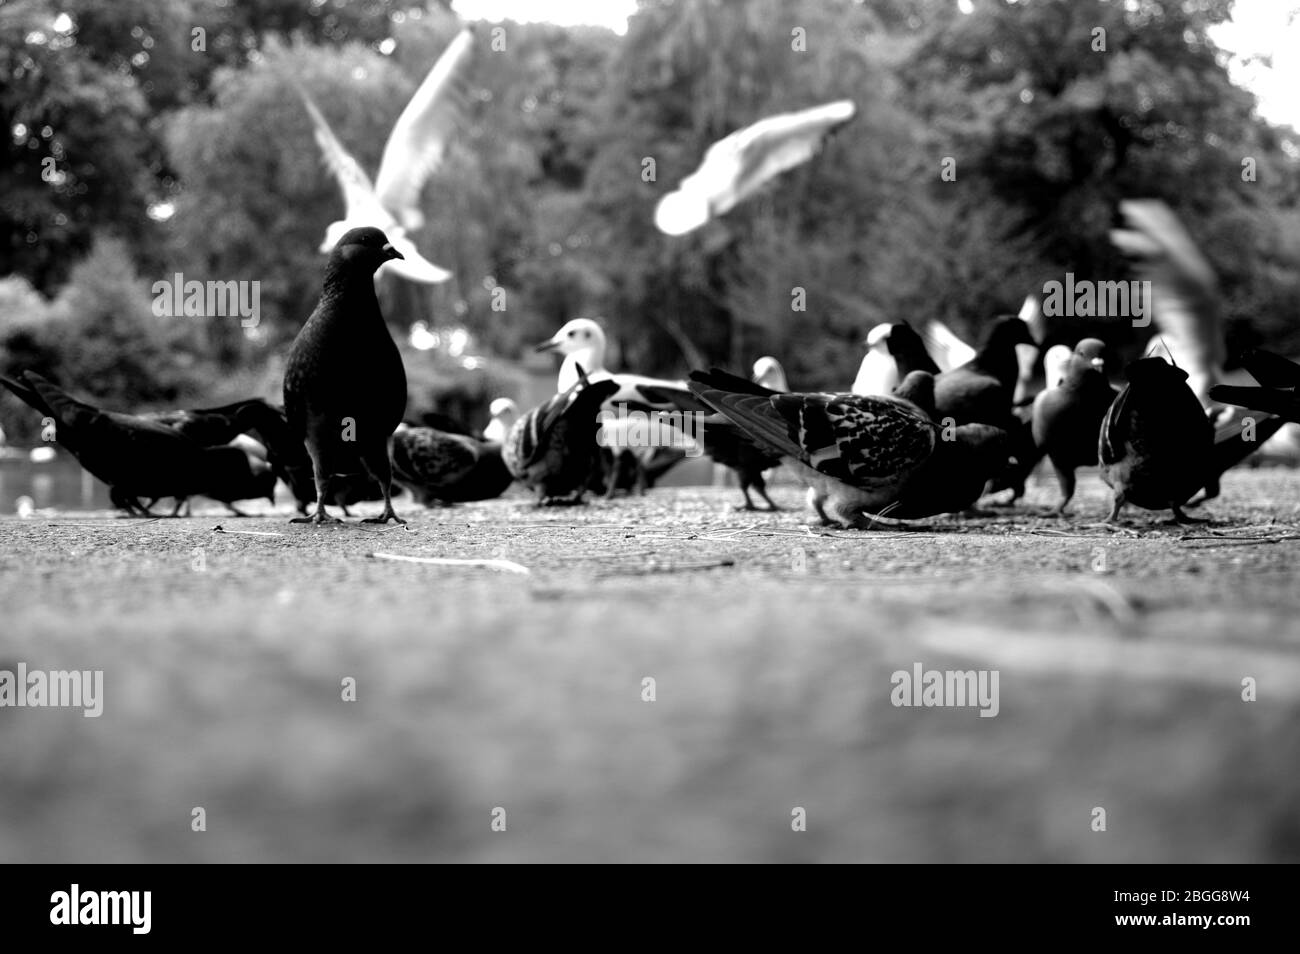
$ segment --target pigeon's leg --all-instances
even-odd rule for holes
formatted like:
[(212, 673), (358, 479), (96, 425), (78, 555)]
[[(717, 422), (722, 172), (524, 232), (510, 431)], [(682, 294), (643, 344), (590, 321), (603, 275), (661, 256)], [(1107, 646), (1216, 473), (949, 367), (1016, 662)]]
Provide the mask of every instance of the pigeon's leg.
[(768, 505), (768, 512), (779, 512), (781, 508), (774, 503), (767, 494), (765, 480), (760, 471), (755, 477), (752, 483), (754, 488), (757, 492)]
[(827, 515), (824, 506), (826, 499), (825, 495), (819, 495), (816, 489), (809, 487), (807, 496), (808, 504), (815, 512), (819, 517), (821, 525), (838, 525), (837, 522)]
[(739, 505), (733, 508), (735, 511), (755, 511), (757, 509), (753, 503), (749, 493), (749, 481), (742, 476), (740, 482), (740, 488), (745, 501), (744, 505)]
[(317, 509), (310, 515), (291, 518), (290, 523), (333, 524), (343, 523), (340, 519), (329, 515), (325, 509), (325, 501), (330, 498), (330, 493), (332, 482), (332, 477), (317, 470), (315, 479), (317, 490)]
[(1220, 484), (1218, 478), (1212, 478), (1205, 486), (1201, 495), (1185, 504), (1186, 507), (1196, 507), (1218, 497), (1220, 493)]
[(395, 514), (391, 501), (391, 466), (386, 444), (381, 444), (378, 449), (361, 455), (362, 464), (369, 476), (378, 482), (383, 495), (384, 509), (379, 517), (365, 518), (360, 522), (385, 524), (390, 520), (402, 525), (407, 522)]
[(1061, 464), (1053, 459), (1052, 463), (1057, 476), (1062, 494), (1061, 503), (1052, 511), (1053, 515), (1064, 517), (1068, 506), (1076, 490), (1076, 477), (1073, 468)]
[(1186, 515), (1182, 510), (1180, 505), (1174, 504), (1171, 508), (1175, 521), (1181, 524), (1195, 524), (1210, 523), (1209, 518), (1193, 518)]
[(1105, 523), (1112, 524), (1117, 523), (1121, 511), (1125, 503), (1125, 496), (1121, 491), (1116, 491), (1114, 495), (1114, 499), (1112, 511)]
[(147, 504), (143, 505), (143, 509), (144, 513), (152, 515), (151, 507), (157, 503), (157, 501), (162, 498), (157, 497), (153, 497)]
[(231, 503), (227, 502), (225, 504), (233, 516), (240, 517), (247, 517), (248, 515), (242, 512)]
[(173, 518), (179, 517), (182, 507), (188, 503), (188, 498), (184, 497), (175, 497), (173, 509), (169, 516)]

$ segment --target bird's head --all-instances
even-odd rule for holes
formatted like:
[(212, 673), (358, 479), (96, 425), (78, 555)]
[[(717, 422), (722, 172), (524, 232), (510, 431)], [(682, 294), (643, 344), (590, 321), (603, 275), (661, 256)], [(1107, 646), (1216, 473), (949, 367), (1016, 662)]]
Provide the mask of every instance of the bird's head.
[(489, 407), (489, 413), (491, 418), (497, 420), (508, 420), (512, 419), (518, 415), (518, 407), (515, 401), (509, 398), (502, 397), (493, 400)]
[(547, 352), (568, 355), (596, 348), (603, 350), (605, 343), (605, 333), (597, 322), (591, 319), (581, 318), (569, 321), (556, 332), (550, 339), (537, 345), (536, 352)]
[(405, 258), (391, 243), (383, 231), (373, 227), (352, 228), (342, 235), (331, 254), (331, 263), (344, 263), (354, 269), (365, 269), (372, 274), (387, 261)]
[(1104, 371), (1105, 364), (1104, 359), (1105, 343), (1095, 338), (1085, 338), (1076, 345), (1073, 353), (1087, 361), (1091, 367), (1099, 371)]
[(762, 356), (753, 363), (751, 379), (756, 383), (774, 391), (788, 392), (789, 388), (783, 368), (776, 358), (769, 356)]
[(882, 353), (884, 352), (888, 340), (892, 332), (893, 325), (886, 323), (881, 323), (873, 327), (865, 339), (864, 343), (868, 349)]
[(988, 339), (989, 343), (1005, 346), (1012, 345), (1026, 345), (1037, 348), (1037, 343), (1032, 334), (1028, 323), (1013, 315), (1003, 315), (996, 319), (989, 333)]
[(1130, 383), (1170, 387), (1188, 380), (1188, 373), (1158, 357), (1148, 357), (1139, 359), (1129, 364), (1125, 371), (1125, 377)]

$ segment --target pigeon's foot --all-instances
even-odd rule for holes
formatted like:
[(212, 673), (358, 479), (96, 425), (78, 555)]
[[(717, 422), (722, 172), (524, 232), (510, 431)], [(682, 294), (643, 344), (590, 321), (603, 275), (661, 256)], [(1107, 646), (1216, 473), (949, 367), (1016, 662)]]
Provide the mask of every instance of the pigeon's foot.
[(760, 510), (752, 502), (748, 502), (740, 505), (736, 505), (731, 509), (738, 512), (752, 512)]
[(296, 517), (290, 519), (290, 523), (298, 523), (322, 525), (327, 524), (342, 524), (342, 520), (332, 516), (321, 509), (308, 516)]
[(555, 507), (578, 506), (583, 505), (584, 502), (582, 493), (577, 495), (566, 497), (545, 497), (539, 500), (537, 504), (538, 507)]
[(406, 524), (407, 521), (397, 516), (389, 505), (379, 516), (370, 518), (365, 518), (360, 522), (365, 523), (386, 524), (390, 519), (400, 525)]
[(1173, 506), (1171, 509), (1174, 517), (1174, 521), (1179, 524), (1205, 524), (1211, 522), (1209, 518), (1194, 518), (1185, 514), (1179, 506)]

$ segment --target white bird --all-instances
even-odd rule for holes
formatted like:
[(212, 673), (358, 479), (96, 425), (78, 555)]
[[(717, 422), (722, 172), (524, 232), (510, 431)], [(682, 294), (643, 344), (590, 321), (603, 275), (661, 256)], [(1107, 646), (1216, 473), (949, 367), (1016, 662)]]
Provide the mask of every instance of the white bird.
[(502, 397), (492, 400), (489, 409), (491, 420), (483, 432), (483, 439), (488, 442), (497, 443), (504, 443), (506, 436), (519, 414), (518, 405), (511, 399)]
[(754, 362), (752, 369), (751, 380), (760, 385), (769, 389), (782, 392), (789, 392), (789, 387), (783, 367), (777, 359), (771, 356), (762, 356)]
[(314, 136), (343, 192), (345, 210), (343, 218), (329, 225), (320, 252), (329, 253), (346, 232), (359, 225), (380, 228), (402, 257), (385, 263), (377, 273), (389, 272), (416, 282), (431, 284), (446, 281), (452, 274), (423, 257), (407, 234), (419, 229), (425, 221), (418, 202), (424, 185), (443, 160), (460, 117), (464, 96), (464, 82), (474, 49), (472, 28), (465, 28), (448, 45), (400, 115), (389, 136), (374, 183), (338, 141), (319, 109), (300, 84), (298, 89), (314, 125)]
[(557, 393), (566, 392), (579, 381), (579, 365), (591, 383), (612, 379), (619, 383), (620, 389), (606, 400), (604, 406), (610, 408), (619, 404), (634, 403), (657, 406), (663, 402), (651, 398), (638, 390), (639, 386), (668, 389), (680, 392), (688, 390), (685, 382), (660, 379), (625, 373), (611, 373), (605, 366), (606, 336), (600, 325), (592, 319), (581, 318), (570, 320), (548, 340), (536, 346), (535, 351), (557, 353), (565, 356), (557, 378)]
[(681, 181), (677, 189), (660, 200), (655, 211), (655, 225), (669, 236), (685, 234), (724, 214), (778, 175), (812, 158), (820, 149), (827, 136), (854, 116), (857, 109), (851, 100), (842, 100), (805, 110), (768, 117), (733, 133), (709, 147), (699, 168)]

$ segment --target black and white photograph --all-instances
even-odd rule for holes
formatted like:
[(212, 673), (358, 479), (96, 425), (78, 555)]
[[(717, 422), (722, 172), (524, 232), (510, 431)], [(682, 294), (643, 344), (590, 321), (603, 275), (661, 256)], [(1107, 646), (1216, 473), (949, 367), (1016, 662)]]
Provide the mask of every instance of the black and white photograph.
[[(1265, 865), (1300, 862), (1300, 2), (1285, 0), (0, 0), (0, 862), (25, 865), (550, 864)], [(1227, 933), (1251, 926), (1250, 876), (1207, 869), (1194, 878), (1111, 877), (1086, 912), (1117, 935), (1153, 924)], [(34, 921), (147, 934), (166, 906), (105, 877), (57, 876)]]

